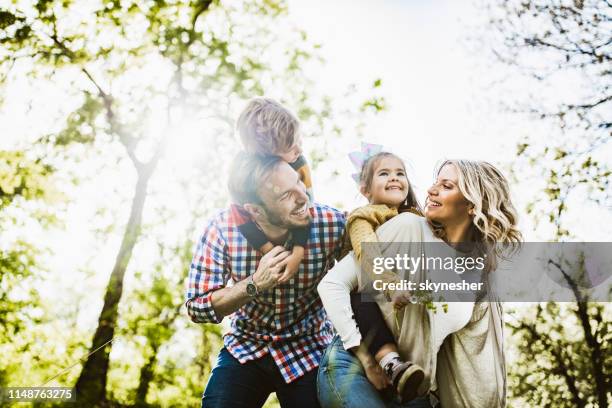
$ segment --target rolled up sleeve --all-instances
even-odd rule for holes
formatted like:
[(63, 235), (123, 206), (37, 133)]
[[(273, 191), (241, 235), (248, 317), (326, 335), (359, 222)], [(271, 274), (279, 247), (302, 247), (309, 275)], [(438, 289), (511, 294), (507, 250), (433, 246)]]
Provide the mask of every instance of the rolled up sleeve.
[(219, 323), (223, 320), (215, 312), (211, 300), (213, 291), (224, 288), (230, 276), (227, 259), (227, 245), (213, 220), (206, 228), (199, 241), (190, 266), (186, 299), (187, 312), (192, 320), (197, 323)]

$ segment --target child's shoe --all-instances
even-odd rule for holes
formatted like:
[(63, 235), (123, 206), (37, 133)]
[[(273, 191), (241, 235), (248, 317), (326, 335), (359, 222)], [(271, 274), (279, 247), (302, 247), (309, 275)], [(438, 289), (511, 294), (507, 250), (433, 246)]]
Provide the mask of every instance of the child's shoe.
[(418, 390), (424, 378), (424, 372), (422, 368), (416, 364), (408, 361), (404, 362), (398, 359), (394, 359), (394, 361), (387, 364), (385, 368), (385, 372), (392, 381), (393, 387), (399, 396), (402, 403), (415, 399), (418, 395)]

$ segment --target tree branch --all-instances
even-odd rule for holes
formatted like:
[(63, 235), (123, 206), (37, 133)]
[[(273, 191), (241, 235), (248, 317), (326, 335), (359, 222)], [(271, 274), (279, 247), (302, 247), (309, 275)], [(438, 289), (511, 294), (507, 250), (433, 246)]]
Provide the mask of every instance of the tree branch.
[[(114, 99), (110, 94), (104, 91), (100, 84), (96, 81), (91, 73), (83, 65), (80, 70), (94, 86), (97, 90), (99, 95), (103, 102), (111, 132), (116, 134), (124, 147), (130, 159), (136, 168), (142, 167), (142, 163), (138, 159), (135, 154), (134, 148), (135, 146), (135, 139), (127, 133), (116, 117), (115, 113), (112, 106)], [(54, 32), (50, 37), (53, 41), (62, 51), (65, 56), (74, 61), (75, 57), (74, 52), (67, 47), (58, 37), (54, 28)]]

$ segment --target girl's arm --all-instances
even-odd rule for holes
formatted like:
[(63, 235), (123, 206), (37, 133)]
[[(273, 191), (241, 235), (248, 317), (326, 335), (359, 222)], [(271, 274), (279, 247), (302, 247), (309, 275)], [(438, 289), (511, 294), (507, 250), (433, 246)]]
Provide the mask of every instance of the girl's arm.
[[(382, 273), (377, 274), (373, 272), (373, 263), (375, 258), (383, 256), (379, 245), (376, 245), (379, 241), (375, 231), (381, 225), (398, 214), (396, 209), (390, 208), (385, 205), (368, 205), (354, 210), (349, 216), (347, 222), (347, 229), (352, 247), (356, 258), (366, 273), (369, 281), (378, 280), (385, 282), (395, 282), (400, 279), (395, 273), (386, 271)], [(364, 250), (361, 243), (375, 243)]]

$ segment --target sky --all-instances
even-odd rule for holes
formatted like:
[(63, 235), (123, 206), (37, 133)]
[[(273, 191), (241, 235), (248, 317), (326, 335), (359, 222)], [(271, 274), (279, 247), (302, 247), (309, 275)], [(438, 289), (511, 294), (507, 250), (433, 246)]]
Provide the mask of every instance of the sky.
[[(416, 187), (418, 199), (424, 200), (427, 188), (432, 182), (436, 165), (445, 159), (460, 158), (490, 161), (507, 173), (515, 158), (516, 145), (523, 136), (541, 136), (539, 140), (547, 144), (547, 136), (559, 132), (536, 118), (519, 117), (504, 111), (501, 105), (507, 98), (524, 97), (531, 94), (530, 84), (517, 77), (515, 72), (496, 62), (490, 53), (479, 47), (478, 36), (482, 35), (486, 17), (473, 0), (457, 1), (364, 0), (308, 1), (290, 0), (290, 17), (315, 40), (323, 44), (322, 51), (327, 63), (316, 76), (327, 90), (339, 92), (348, 81), (367, 88), (374, 79), (381, 77), (383, 84), (382, 92), (388, 103), (388, 110), (377, 119), (368, 123), (364, 135), (364, 141), (381, 144), (388, 150), (398, 154), (407, 162), (410, 182)], [(610, 228), (592, 228), (594, 223), (604, 220), (612, 221), (612, 210), (584, 201), (581, 196), (572, 198), (571, 208), (578, 210), (567, 215), (569, 228), (584, 240), (604, 241), (609, 240)], [(520, 226), (527, 240), (550, 239), (551, 230), (543, 226), (536, 231), (533, 222), (523, 209), (538, 191), (538, 176), (534, 174), (533, 181), (523, 180), (522, 184), (511, 183), (511, 193), (519, 214)], [(314, 173), (315, 197), (333, 202), (339, 194), (347, 201), (349, 209), (364, 204), (365, 200), (358, 195), (354, 184), (330, 181), (325, 176), (327, 168)], [(585, 84), (569, 77), (561, 89), (546, 89), (546, 95), (559, 100)], [(344, 163), (344, 174), (348, 175), (355, 171), (350, 164), (347, 153), (359, 149), (359, 142), (355, 140), (337, 151), (338, 160)], [(496, 87), (500, 78), (509, 79), (504, 87)]]
[[(445, 1), (427, 2), (405, 1), (338, 1), (330, 2), (316, 1), (289, 1), (291, 18), (308, 32), (312, 40), (323, 43), (322, 51), (327, 63), (316, 79), (327, 91), (340, 93), (344, 85), (351, 82), (366, 88), (377, 78), (382, 78), (382, 92), (390, 108), (381, 117), (367, 124), (364, 134), (364, 141), (381, 144), (388, 150), (399, 154), (412, 168), (410, 178), (422, 194), (432, 180), (435, 165), (445, 158), (487, 159), (495, 161), (510, 148), (514, 148), (517, 137), (509, 135), (512, 126), (503, 126), (504, 117), (483, 102), (486, 83), (478, 73), (482, 61), (464, 47), (468, 32), (465, 27), (476, 23), (478, 16), (470, 2)], [(345, 162), (347, 172), (351, 172), (347, 152), (360, 149), (356, 139), (345, 151), (338, 152), (339, 159)], [(335, 190), (339, 187), (317, 182), (315, 173), (315, 187), (324, 197), (328, 192), (325, 187)], [(347, 188), (354, 188), (349, 182)]]

